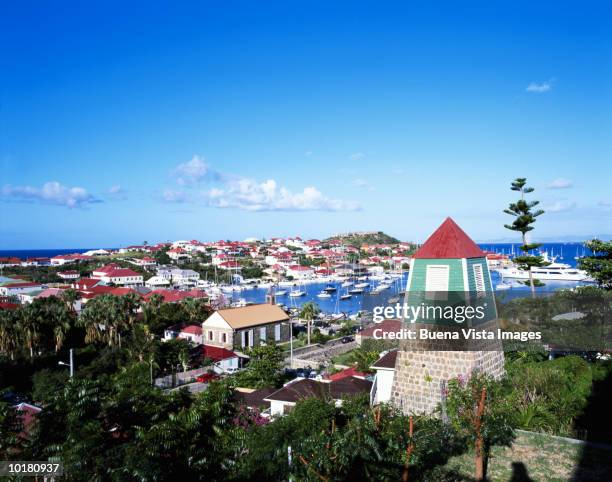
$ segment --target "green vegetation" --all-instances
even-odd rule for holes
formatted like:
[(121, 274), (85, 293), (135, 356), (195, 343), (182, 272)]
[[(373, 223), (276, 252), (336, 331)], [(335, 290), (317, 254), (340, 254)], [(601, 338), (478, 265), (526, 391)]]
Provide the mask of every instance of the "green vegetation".
[[(527, 182), (526, 178), (516, 178), (511, 185), (511, 190), (520, 192), (521, 196), (520, 200), (514, 203), (510, 203), (509, 207), (503, 211), (515, 218), (511, 225), (505, 224), (504, 227), (510, 230), (521, 233), (522, 239), (522, 244), (519, 248), (523, 251), (523, 255), (515, 257), (514, 261), (520, 269), (528, 270), (529, 274), (529, 282), (532, 293), (532, 297), (535, 297), (535, 286), (531, 267), (543, 266), (544, 262), (541, 256), (530, 255), (530, 251), (538, 248), (542, 244), (534, 243), (527, 243), (526, 234), (534, 229), (533, 225), (536, 221), (536, 218), (544, 213), (542, 209), (533, 210), (539, 203), (539, 201), (526, 202), (525, 195), (534, 191), (534, 188), (525, 186)], [(539, 286), (544, 286), (540, 281)]]
[(253, 388), (260, 388), (279, 385), (282, 379), (281, 371), (285, 356), (282, 349), (273, 343), (248, 350), (247, 354), (250, 358), (247, 368), (236, 375), (235, 379), (238, 386)]
[[(499, 383), (478, 375), (449, 382), (445, 410), (449, 423), (430, 417), (406, 417), (390, 406), (369, 407), (367, 397), (345, 400), (340, 408), (330, 400), (308, 399), (299, 402), (287, 416), (271, 421), (235, 405), (233, 386), (264, 387), (283, 383), (281, 367), (286, 354), (274, 344), (251, 350), (249, 367), (235, 376), (210, 384), (208, 390), (194, 397), (184, 389), (165, 392), (151, 386), (151, 378), (181, 370), (191, 363), (189, 345), (181, 339), (161, 343), (156, 335), (172, 324), (206, 317), (209, 309), (198, 299), (169, 305), (156, 296), (143, 305), (138, 297), (101, 296), (89, 301), (79, 319), (72, 309), (73, 293), (67, 292), (64, 298), (45, 298), (11, 311), (0, 311), (0, 388), (19, 392), (43, 407), (36, 430), (26, 439), (15, 436), (22, 431), (14, 411), (0, 398), (0, 456), (5, 459), (38, 460), (62, 459), (68, 480), (154, 480), (290, 480), (398, 480), (403, 476), (413, 480), (463, 480), (484, 474), (486, 466), (491, 480), (506, 480), (512, 476), (512, 462), (523, 461), (534, 477), (546, 478), (549, 472), (562, 481), (578, 463), (581, 473), (597, 474), (598, 467), (609, 468), (604, 452), (553, 442), (548, 437), (519, 433), (513, 445), (508, 447), (515, 427), (544, 433), (577, 437), (609, 443), (609, 391), (612, 363), (570, 356), (549, 360), (539, 351), (508, 353), (505, 379)], [(591, 287), (573, 291), (562, 291), (545, 298), (513, 300), (500, 306), (503, 322), (509, 327), (586, 326), (600, 326), (609, 316), (611, 291)], [(395, 345), (392, 341), (364, 339), (361, 347), (343, 356), (365, 371), (382, 351)], [(75, 348), (76, 372), (73, 379), (57, 361), (67, 361), (67, 348)], [(551, 320), (557, 313), (578, 312), (586, 315), (578, 320)], [(482, 472), (475, 472), (474, 459), (479, 458)], [(484, 406), (479, 409), (484, 386)], [(291, 465), (287, 456), (291, 446)]]
[(510, 446), (514, 436), (512, 417), (513, 406), (503, 396), (503, 384), (489, 377), (476, 373), (467, 380), (460, 378), (451, 380), (448, 385), (446, 403), (446, 409), (451, 424), (463, 442), (475, 451), (475, 475), (477, 481), (486, 480), (486, 467), (493, 445)]
[[(497, 446), (492, 448), (487, 473), (489, 480), (498, 482), (515, 481), (563, 481), (582, 482), (606, 480), (612, 472), (612, 451), (608, 449), (577, 444), (570, 441), (543, 434), (518, 431), (511, 447)], [(451, 457), (447, 464), (432, 471), (432, 481), (443, 482), (472, 480), (474, 469), (474, 452), (470, 450), (461, 455)]]
[(328, 238), (323, 242), (328, 242), (332, 240), (338, 240), (345, 244), (345, 245), (352, 246), (359, 248), (364, 244), (397, 244), (401, 241), (397, 239), (380, 231), (375, 233), (367, 233), (363, 234), (355, 233), (349, 233), (343, 236), (337, 236)]
[(593, 278), (598, 282), (599, 286), (607, 290), (612, 290), (612, 241), (606, 242), (594, 239), (585, 244), (593, 253), (593, 255), (578, 260), (578, 267), (586, 271)]
[(306, 321), (307, 325), (307, 344), (310, 345), (311, 343), (312, 320), (318, 316), (320, 312), (320, 307), (315, 303), (310, 301), (303, 304), (300, 311), (299, 318)]

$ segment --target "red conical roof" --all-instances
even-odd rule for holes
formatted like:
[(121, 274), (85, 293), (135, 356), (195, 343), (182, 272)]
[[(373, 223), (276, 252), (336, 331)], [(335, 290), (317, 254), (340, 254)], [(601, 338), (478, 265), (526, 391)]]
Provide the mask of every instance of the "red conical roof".
[(486, 255), (463, 230), (462, 230), (449, 216), (425, 242), (415, 254), (413, 258), (428, 259), (471, 258), (482, 257)]

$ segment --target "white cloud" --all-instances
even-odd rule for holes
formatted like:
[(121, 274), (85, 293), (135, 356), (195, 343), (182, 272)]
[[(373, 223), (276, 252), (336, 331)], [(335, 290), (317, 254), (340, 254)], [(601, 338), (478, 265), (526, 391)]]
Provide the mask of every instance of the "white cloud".
[(102, 202), (89, 193), (83, 187), (67, 187), (56, 181), (47, 182), (40, 188), (29, 186), (15, 186), (5, 185), (2, 189), (1, 194), (4, 199), (25, 202), (38, 202), (44, 204), (58, 205), (70, 208), (77, 208), (86, 206), (88, 204)]
[(127, 196), (125, 191), (121, 186), (117, 184), (112, 186), (108, 189), (107, 196), (105, 196), (109, 199), (114, 200), (126, 200)]
[(573, 182), (570, 180), (563, 178), (558, 178), (554, 180), (547, 186), (547, 188), (552, 189), (565, 189), (573, 187)]
[(189, 197), (187, 193), (183, 191), (177, 190), (167, 189), (162, 192), (162, 198), (165, 202), (170, 203), (183, 203), (188, 201)]
[(212, 188), (204, 195), (209, 205), (218, 208), (233, 208), (250, 211), (353, 211), (361, 208), (357, 202), (339, 200), (327, 197), (314, 187), (305, 187), (302, 192), (295, 193), (282, 186), (278, 186), (277, 182), (271, 179), (260, 183), (254, 180), (244, 178), (231, 181), (221, 188)]
[(367, 181), (363, 179), (359, 178), (353, 180), (353, 185), (359, 188), (368, 189), (366, 190), (372, 191), (376, 189)]
[(576, 206), (576, 202), (562, 201), (556, 201), (549, 205), (544, 207), (545, 212), (552, 213), (558, 213), (565, 212), (573, 210)]
[(552, 78), (551, 80), (538, 83), (539, 82), (531, 82), (526, 88), (526, 92), (539, 94), (548, 92), (552, 89), (553, 83)]
[(194, 155), (191, 160), (180, 164), (174, 169), (173, 173), (176, 178), (177, 183), (180, 185), (189, 185), (196, 184), (203, 180), (207, 177), (211, 177), (215, 178), (217, 174), (215, 171), (211, 170), (209, 165), (204, 158), (198, 155)]
[(353, 153), (348, 156), (349, 160), (354, 161), (356, 161), (365, 158), (366, 156), (364, 153), (360, 152), (357, 152)]
[(304, 155), (306, 157), (310, 157), (313, 153), (313, 151), (309, 150), (305, 152)]
[(603, 200), (598, 202), (598, 206), (607, 208), (612, 207), (612, 201), (610, 200)]

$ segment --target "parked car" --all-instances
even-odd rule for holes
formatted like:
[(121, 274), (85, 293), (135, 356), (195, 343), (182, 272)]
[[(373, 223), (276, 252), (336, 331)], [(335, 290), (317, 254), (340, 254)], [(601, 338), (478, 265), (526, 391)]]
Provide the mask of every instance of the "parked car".
[(354, 341), (354, 337), (350, 336), (344, 336), (341, 340), (342, 343), (345, 344)]
[(196, 381), (200, 383), (208, 383), (214, 380), (220, 379), (219, 378), (219, 376), (214, 373), (210, 372), (201, 375), (196, 378)]
[(228, 374), (234, 374), (240, 371), (240, 368), (236, 367), (229, 367), (224, 369), (224, 372)]

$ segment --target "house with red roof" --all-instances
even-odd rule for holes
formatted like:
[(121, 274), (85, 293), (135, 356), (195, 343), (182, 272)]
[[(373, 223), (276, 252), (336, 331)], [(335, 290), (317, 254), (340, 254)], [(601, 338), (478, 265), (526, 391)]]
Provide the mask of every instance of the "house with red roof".
[(190, 290), (182, 290), (160, 289), (156, 289), (143, 296), (145, 301), (149, 302), (153, 295), (158, 295), (162, 297), (164, 302), (169, 303), (173, 303), (182, 301), (188, 298), (201, 299), (207, 299), (208, 297), (205, 291), (196, 289)]
[(384, 319), (382, 322), (371, 325), (359, 332), (355, 335), (355, 339), (358, 344), (361, 345), (362, 341), (367, 338), (382, 339), (391, 339), (389, 335), (391, 333), (399, 333), (403, 327), (402, 321), (398, 319)]
[(236, 261), (231, 260), (229, 261), (225, 261), (218, 264), (218, 267), (222, 269), (239, 271), (240, 269), (241, 271), (241, 264)]
[(192, 324), (180, 323), (164, 329), (164, 335), (163, 340), (166, 341), (178, 338), (187, 340), (197, 345), (201, 345), (203, 343), (202, 334), (202, 326), (199, 324)]
[(0, 257), (0, 267), (13, 267), (20, 266), (21, 264), (21, 259), (17, 257)]
[(73, 288), (78, 291), (86, 291), (96, 286), (101, 284), (101, 280), (99, 279), (87, 278), (83, 278), (79, 280), (72, 283)]
[(8, 283), (0, 286), (0, 295), (5, 296), (15, 296), (37, 290), (41, 290), (44, 286), (42, 284), (35, 282), (19, 281)]
[(367, 373), (361, 372), (355, 367), (349, 367), (326, 377), (327, 380), (334, 381), (341, 380), (350, 377), (355, 377), (365, 379), (368, 375)]
[(79, 271), (73, 270), (69, 270), (65, 271), (57, 272), (57, 276), (64, 280), (75, 280), (80, 278), (80, 274)]
[(50, 264), (53, 266), (59, 266), (70, 263), (75, 263), (92, 259), (92, 257), (88, 256), (78, 253), (68, 254), (55, 256), (50, 259)]
[(209, 345), (202, 345), (202, 357), (213, 361), (213, 370), (218, 373), (238, 370), (241, 366), (241, 357), (233, 351), (226, 348)]
[(127, 286), (143, 286), (143, 275), (128, 268), (123, 268), (113, 262), (100, 268), (96, 268), (92, 273), (91, 278), (98, 279), (108, 284), (112, 283), (116, 285)]
[(305, 279), (314, 277), (315, 270), (311, 267), (298, 265), (291, 265), (287, 267), (286, 274), (287, 276), (291, 276), (295, 279)]
[(22, 431), (19, 435), (20, 438), (27, 440), (35, 427), (37, 415), (42, 411), (42, 408), (36, 406), (28, 403), (23, 402), (13, 407), (18, 413), (19, 418), (21, 423)]

